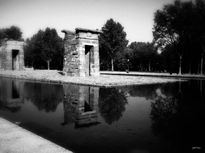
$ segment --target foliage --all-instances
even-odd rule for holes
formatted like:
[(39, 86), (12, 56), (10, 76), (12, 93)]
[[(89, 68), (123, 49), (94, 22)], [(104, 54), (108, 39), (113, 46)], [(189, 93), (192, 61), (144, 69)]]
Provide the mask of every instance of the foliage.
[(176, 61), (168, 61), (172, 64), (177, 63), (179, 59), (179, 55), (183, 57), (182, 62), (183, 72), (191, 72), (197, 73), (198, 67), (200, 64), (200, 58), (204, 58), (202, 53), (204, 52), (203, 46), (205, 39), (205, 32), (204, 28), (205, 24), (205, 0), (196, 0), (196, 2), (190, 2), (192, 1), (186, 2), (176, 1), (172, 4), (165, 5), (162, 10), (159, 10), (155, 12), (153, 33), (155, 45), (162, 51), (168, 50), (172, 49), (172, 52), (177, 52), (175, 59), (178, 60)]
[(158, 60), (159, 56), (156, 49), (154, 47), (152, 43), (138, 42), (133, 42), (128, 46), (132, 52), (130, 54), (130, 68), (131, 70), (140, 71), (157, 71), (158, 69)]
[(22, 33), (20, 28), (16, 26), (11, 26), (11, 27), (3, 29), (0, 29), (0, 40), (7, 39), (18, 40), (22, 40)]
[(115, 88), (106, 89), (102, 88), (100, 89), (100, 93), (99, 106), (100, 112), (102, 116), (108, 124), (112, 124), (114, 121), (118, 121), (122, 116), (124, 111), (125, 111), (125, 104), (127, 104), (127, 99), (123, 91), (119, 90)]
[[(99, 39), (100, 45), (100, 55), (101, 65), (106, 68), (111, 65), (112, 67), (112, 71), (114, 68), (114, 64), (113, 64), (116, 58), (116, 54), (123, 51), (127, 45), (128, 44), (128, 40), (126, 38), (126, 31), (125, 33), (124, 28), (119, 22), (115, 22), (113, 19), (109, 19), (106, 23), (102, 28), (102, 34), (101, 34)], [(105, 63), (109, 63), (109, 65), (107, 64)]]
[(63, 53), (64, 55), (63, 48), (63, 42), (61, 38), (58, 35), (55, 29), (46, 28), (45, 31), (41, 30), (40, 30), (34, 35), (29, 39), (27, 41), (27, 45), (25, 48), (25, 62), (26, 66), (28, 66), (40, 69), (45, 68), (51, 66), (51, 69), (62, 69), (63, 65)]
[(25, 96), (24, 98), (31, 101), (38, 109), (39, 110), (43, 110), (46, 112), (55, 112), (56, 109), (58, 105), (63, 99), (63, 91), (62, 86), (58, 85), (43, 84), (35, 83), (30, 83), (26, 82), (24, 85), (24, 90)]

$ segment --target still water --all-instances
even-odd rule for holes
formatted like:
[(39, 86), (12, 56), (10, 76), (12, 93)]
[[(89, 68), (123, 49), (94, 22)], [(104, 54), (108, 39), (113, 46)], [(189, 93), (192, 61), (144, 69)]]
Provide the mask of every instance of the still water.
[(177, 152), (181, 153), (194, 152), (194, 151), (203, 152), (205, 145), (205, 81), (201, 80), (162, 84), (146, 85), (112, 88), (102, 88), (89, 86), (69, 85), (62, 85), (28, 82), (20, 80), (15, 80), (4, 78), (0, 78), (0, 116), (9, 120), (17, 124), (76, 153), (173, 153)]

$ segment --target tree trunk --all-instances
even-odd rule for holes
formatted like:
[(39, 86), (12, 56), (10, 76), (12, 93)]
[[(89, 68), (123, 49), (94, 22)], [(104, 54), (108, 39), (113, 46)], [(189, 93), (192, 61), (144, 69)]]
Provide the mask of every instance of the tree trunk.
[(200, 74), (203, 75), (203, 51), (201, 54), (201, 66), (200, 69), (201, 67)]
[(114, 61), (115, 60), (111, 59), (111, 71), (114, 71)]
[(181, 76), (182, 72), (182, 55), (180, 55), (179, 60), (180, 60), (179, 63), (179, 73)]
[(50, 69), (50, 60), (47, 60), (47, 67), (49, 71)]
[(140, 64), (140, 71), (143, 71), (143, 67), (141, 63)]
[(149, 73), (151, 70), (151, 62), (149, 62), (148, 69)]

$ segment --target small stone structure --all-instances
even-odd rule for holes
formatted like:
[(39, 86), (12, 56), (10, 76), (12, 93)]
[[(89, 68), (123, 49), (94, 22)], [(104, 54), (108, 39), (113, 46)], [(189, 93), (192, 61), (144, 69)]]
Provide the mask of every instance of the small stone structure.
[(98, 76), (99, 74), (99, 49), (98, 34), (101, 33), (97, 30), (92, 30), (79, 28), (75, 28), (75, 32), (63, 30), (64, 31), (61, 31), (65, 33), (64, 44), (64, 68), (63, 70), (70, 76)]
[(3, 41), (0, 45), (0, 69), (9, 70), (23, 70), (24, 66), (24, 49), (23, 51), (24, 42), (20, 41), (9, 40), (7, 41)]

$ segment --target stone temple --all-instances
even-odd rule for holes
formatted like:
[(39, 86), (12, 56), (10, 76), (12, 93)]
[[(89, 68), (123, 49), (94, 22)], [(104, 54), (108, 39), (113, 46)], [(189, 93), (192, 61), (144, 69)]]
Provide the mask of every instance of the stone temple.
[(64, 44), (64, 66), (63, 71), (67, 73), (67, 75), (72, 76), (98, 76), (99, 74), (99, 46), (98, 35), (101, 33), (97, 30), (93, 30), (87, 29), (77, 28), (76, 27), (75, 32), (65, 30), (61, 31), (65, 33)]
[(7, 41), (3, 41), (0, 45), (0, 69), (9, 70), (23, 70), (24, 68), (24, 49), (23, 51), (24, 42), (20, 41), (9, 40)]

